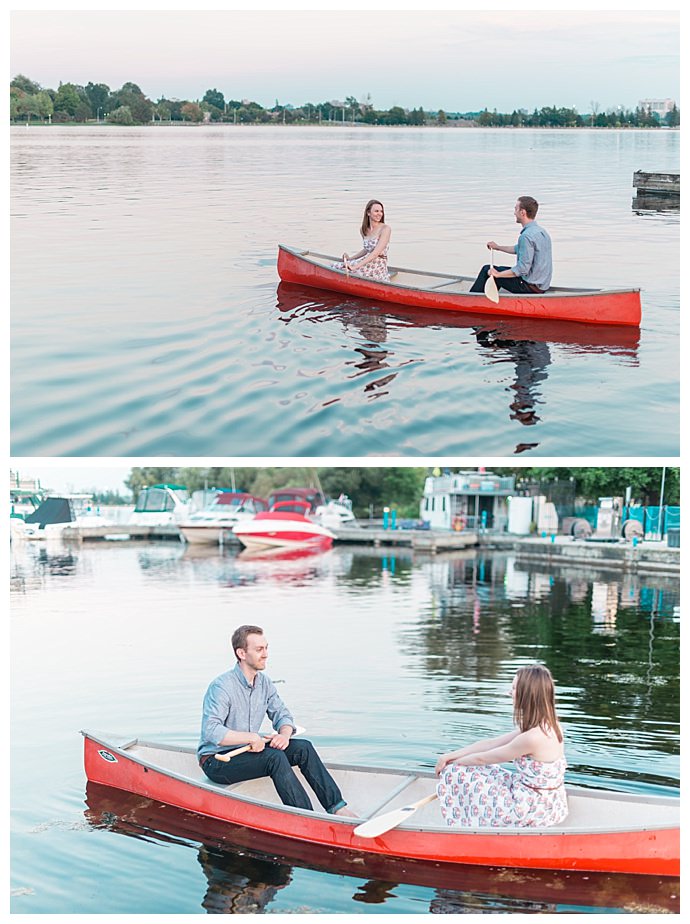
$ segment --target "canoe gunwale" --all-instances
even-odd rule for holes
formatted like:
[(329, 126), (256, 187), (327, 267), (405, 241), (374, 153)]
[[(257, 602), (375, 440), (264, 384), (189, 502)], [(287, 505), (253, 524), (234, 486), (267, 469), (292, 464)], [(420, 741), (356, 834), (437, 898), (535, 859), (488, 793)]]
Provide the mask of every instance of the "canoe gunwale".
[[(330, 770), (349, 772), (373, 772), (379, 775), (405, 776), (403, 783), (392, 792), (387, 794), (384, 801), (356, 819), (330, 814), (321, 810), (309, 811), (244, 795), (233, 788), (243, 785), (238, 783), (225, 787), (208, 780), (196, 780), (127, 750), (135, 746), (196, 756), (196, 748), (172, 745), (138, 738), (115, 738), (123, 744), (115, 744), (104, 735), (81, 730), (83, 737), (139, 765), (185, 785), (245, 804), (300, 817), (306, 817), (346, 826), (372, 818), (405, 789), (420, 779), (435, 779), (434, 771), (420, 770), (413, 773), (397, 768), (326, 762)], [(485, 837), (489, 835), (503, 837), (544, 836), (600, 836), (674, 830), (679, 826), (662, 822), (656, 825), (609, 826), (605, 828), (552, 826), (544, 828), (509, 827), (492, 829), (474, 828), (449, 828), (445, 825), (428, 825), (400, 824), (397, 829), (404, 832), (451, 837), (457, 834)], [(669, 796), (640, 796), (639, 794), (566, 786), (566, 794), (605, 800), (614, 795), (617, 801), (653, 805), (673, 805), (680, 802), (678, 798)]]
[[(587, 295), (602, 296), (638, 293), (642, 290), (638, 287), (601, 288), (583, 287), (550, 287), (547, 292), (530, 296), (530, 293), (511, 293), (501, 289), (501, 299), (528, 299), (532, 297), (542, 299), (580, 298)], [(349, 274), (344, 271), (318, 263), (322, 259), (338, 262), (336, 256), (309, 250), (300, 250), (279, 243), (279, 249), (320, 269), (352, 281), (360, 281), (355, 273)], [(389, 273), (404, 273), (447, 280), (447, 285), (464, 281), (473, 281), (475, 277), (458, 274), (450, 274), (389, 265)], [(373, 283), (402, 291), (437, 292), (439, 287), (430, 287), (403, 285), (392, 280), (388, 282), (377, 280), (371, 280), (361, 277), (363, 283)], [(481, 293), (463, 293), (467, 295), (474, 294), (480, 297)]]

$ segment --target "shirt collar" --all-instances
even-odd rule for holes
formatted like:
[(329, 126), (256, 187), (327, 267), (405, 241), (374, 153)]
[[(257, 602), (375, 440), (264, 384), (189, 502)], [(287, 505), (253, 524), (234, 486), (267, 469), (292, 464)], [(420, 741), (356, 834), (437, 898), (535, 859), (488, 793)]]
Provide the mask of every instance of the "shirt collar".
[(251, 690), (254, 687), (249, 682), (241, 669), (240, 662), (237, 662), (233, 670), (242, 684), (247, 688)]

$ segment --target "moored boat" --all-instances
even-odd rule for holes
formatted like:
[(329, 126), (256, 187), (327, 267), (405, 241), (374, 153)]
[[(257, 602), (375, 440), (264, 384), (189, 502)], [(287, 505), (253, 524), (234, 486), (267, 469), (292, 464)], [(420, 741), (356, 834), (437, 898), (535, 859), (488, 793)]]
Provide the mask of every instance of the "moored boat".
[(174, 484), (156, 484), (142, 489), (138, 495), (136, 505), (129, 522), (133, 525), (153, 526), (173, 524), (177, 524), (189, 515), (190, 507), (190, 497), (186, 487)]
[(389, 266), (391, 282), (382, 282), (364, 278), (332, 267), (337, 257), (306, 250), (301, 250), (279, 245), (278, 274), (283, 282), (295, 283), (398, 305), (454, 311), (466, 311), (490, 315), (583, 322), (590, 324), (623, 325), (638, 327), (641, 320), (640, 290), (636, 288), (578, 288), (553, 286), (545, 294), (513, 294), (500, 290), (498, 303), (491, 302), (483, 293), (473, 293), (469, 291), (475, 277), (418, 270)]
[(563, 824), (549, 828), (449, 829), (442, 822), (436, 803), (430, 802), (404, 823), (373, 839), (355, 835), (355, 827), (364, 820), (406, 806), (434, 792), (436, 779), (431, 771), (418, 772), (326, 763), (358, 818), (329, 815), (322, 810), (306, 782), (302, 780), (317, 810), (312, 812), (283, 806), (269, 777), (225, 786), (210, 782), (199, 768), (194, 749), (130, 738), (84, 731), (84, 761), (87, 780), (136, 794), (219, 820), (287, 839), (332, 850), (337, 849), (382, 857), (468, 865), (679, 876), (679, 802), (677, 798), (568, 787), (569, 815)]
[(210, 504), (201, 510), (193, 514), (179, 525), (180, 531), (185, 540), (191, 544), (215, 544), (234, 537), (232, 530), (239, 523), (250, 519), (269, 508), (267, 501), (246, 492), (228, 491), (219, 491), (214, 496)]
[(279, 546), (293, 548), (315, 548), (325, 549), (330, 547), (335, 536), (329, 529), (315, 522), (306, 515), (310, 505), (308, 501), (295, 500), (275, 502), (269, 511), (259, 513), (251, 519), (237, 524), (232, 530), (247, 549), (259, 549)]
[(35, 510), (21, 519), (11, 518), (11, 537), (32, 540), (42, 540), (59, 538), (67, 527), (112, 526), (112, 521), (101, 515), (98, 507), (94, 507), (92, 494), (72, 494), (52, 495), (45, 498)]

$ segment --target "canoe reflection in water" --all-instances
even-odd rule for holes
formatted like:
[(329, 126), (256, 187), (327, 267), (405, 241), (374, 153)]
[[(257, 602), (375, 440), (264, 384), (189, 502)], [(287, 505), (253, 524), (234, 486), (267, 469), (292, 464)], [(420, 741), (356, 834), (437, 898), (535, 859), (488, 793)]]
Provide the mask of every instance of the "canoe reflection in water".
[[(667, 877), (458, 866), (409, 860), (397, 860), (375, 855), (359, 855), (313, 844), (284, 839), (274, 835), (216, 820), (90, 781), (86, 784), (85, 820), (93, 828), (141, 840), (196, 849), (208, 885), (199, 905), (208, 913), (262, 913), (292, 881), (295, 869), (322, 872), (324, 893), (328, 888), (327, 875), (352, 877), (353, 901), (378, 906), (395, 900), (398, 886), (414, 886), (428, 890), (429, 913), (458, 913), (546, 912), (569, 907), (679, 914), (679, 880)], [(305, 902), (297, 898), (296, 903), (304, 909)]]
[[(282, 282), (277, 287), (277, 307), (285, 323), (326, 323), (337, 321), (347, 331), (354, 330), (365, 343), (354, 348), (358, 359), (346, 361), (350, 378), (367, 375), (365, 390), (369, 398), (379, 398), (390, 393), (392, 384), (404, 366), (422, 361), (418, 357), (398, 360), (388, 337), (402, 329), (418, 328), (467, 331), (477, 340), (480, 358), (487, 364), (507, 363), (514, 367), (514, 380), (506, 389), (512, 396), (509, 406), (510, 418), (530, 427), (540, 420), (536, 408), (547, 403), (542, 390), (548, 378), (548, 368), (554, 361), (551, 346), (557, 346), (570, 355), (609, 354), (616, 363), (638, 366), (639, 328), (520, 318), (500, 318), (464, 312), (458, 314), (379, 303)], [(373, 380), (369, 374), (377, 370), (386, 373)], [(525, 448), (533, 448), (536, 444), (519, 444)]]

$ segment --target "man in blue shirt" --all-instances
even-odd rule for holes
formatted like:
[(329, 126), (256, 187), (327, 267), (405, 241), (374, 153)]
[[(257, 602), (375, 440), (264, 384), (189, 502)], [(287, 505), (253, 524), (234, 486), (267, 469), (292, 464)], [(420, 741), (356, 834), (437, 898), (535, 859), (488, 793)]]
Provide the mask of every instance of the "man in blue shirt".
[(500, 245), (493, 241), (487, 243), (488, 249), (517, 254), (517, 261), (513, 267), (484, 265), (470, 291), (483, 293), (488, 276), (493, 276), (497, 286), (513, 293), (538, 294), (547, 291), (551, 283), (552, 275), (552, 251), (550, 235), (535, 220), (538, 209), (538, 202), (530, 196), (520, 196), (517, 200), (514, 212), (516, 221), (522, 228), (516, 245)]
[[(232, 637), (232, 646), (237, 662), (234, 668), (213, 680), (205, 694), (200, 742), (197, 752), (200, 765), (207, 777), (217, 783), (227, 784), (270, 776), (283, 803), (295, 807), (314, 810), (309, 797), (292, 769), (296, 764), (328, 813), (355, 817), (346, 804), (337, 785), (322, 762), (310, 741), (291, 737), (295, 730), (293, 717), (278, 694), (272, 681), (263, 673), (268, 655), (268, 643), (260, 626), (244, 625), (235, 630)], [(267, 741), (258, 731), (266, 714), (277, 733)], [(226, 753), (244, 745), (249, 745), (250, 749), (226, 762), (217, 759), (216, 755)]]

